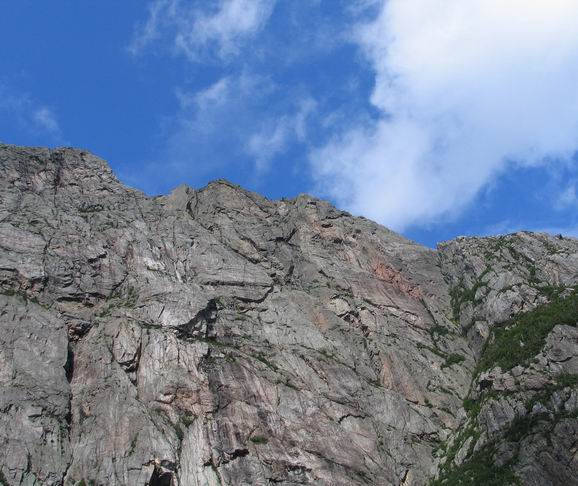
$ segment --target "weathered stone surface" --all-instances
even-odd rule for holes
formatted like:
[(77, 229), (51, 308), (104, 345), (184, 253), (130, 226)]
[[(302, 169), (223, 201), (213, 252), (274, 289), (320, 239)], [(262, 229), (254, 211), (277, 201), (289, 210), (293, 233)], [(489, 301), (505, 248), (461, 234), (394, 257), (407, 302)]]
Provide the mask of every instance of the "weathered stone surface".
[[(575, 442), (577, 396), (574, 384), (551, 386), (557, 376), (578, 374), (578, 336), (574, 325), (555, 326), (533, 363), (508, 370), (493, 368), (476, 375), (475, 368), (496, 323), (548, 302), (552, 286), (572, 287), (578, 279), (578, 241), (528, 233), (485, 239), (460, 239), (442, 245), (438, 251), (421, 247), (365, 219), (353, 217), (309, 196), (273, 202), (219, 180), (198, 191), (182, 185), (166, 196), (152, 198), (120, 185), (104, 161), (82, 151), (71, 149), (35, 149), (1, 145), (0, 150), (0, 381), (0, 435), (5, 446), (0, 451), (0, 477), (6, 484), (209, 485), (324, 484), (328, 485), (385, 484), (423, 485), (440, 474), (440, 468), (467, 463), (472, 452), (495, 440), (503, 444), (501, 457), (514, 450), (504, 433), (518, 417), (535, 416), (537, 427), (518, 439), (515, 473), (527, 484), (561, 484), (577, 472)], [(466, 397), (482, 402), (475, 418), (462, 405)], [(440, 453), (446, 443), (460, 446), (454, 460)], [(548, 456), (543, 454), (543, 440), (553, 440)], [(475, 424), (477, 434), (459, 436)], [(543, 406), (526, 410), (528, 400)]]

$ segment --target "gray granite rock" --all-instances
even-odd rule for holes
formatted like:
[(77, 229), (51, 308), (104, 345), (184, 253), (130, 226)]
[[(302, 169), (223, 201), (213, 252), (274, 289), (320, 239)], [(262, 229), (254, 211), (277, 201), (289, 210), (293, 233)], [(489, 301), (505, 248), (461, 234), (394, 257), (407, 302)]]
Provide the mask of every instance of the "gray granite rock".
[[(553, 375), (578, 373), (576, 328), (566, 324), (555, 327), (533, 365), (505, 371), (496, 368), (476, 375), (476, 365), (497, 323), (548, 302), (548, 286), (572, 287), (578, 279), (578, 241), (522, 232), (508, 237), (457, 240), (443, 244), (437, 251), (422, 247), (364, 218), (355, 218), (319, 200), (303, 195), (291, 200), (271, 201), (220, 180), (198, 191), (182, 185), (167, 196), (150, 197), (120, 184), (105, 162), (82, 150), (26, 148), (0, 145), (0, 411), (0, 480), (6, 484), (211, 485), (321, 484), (326, 485), (424, 485), (452, 462), (439, 451), (463, 439), (456, 466), (490, 441), (509, 442), (501, 434), (516, 418), (530, 413), (523, 405), (551, 385)], [(515, 474), (528, 484), (561, 484), (576, 471), (575, 443), (567, 437), (576, 430), (576, 392), (571, 385), (557, 390), (543, 407), (561, 419), (519, 439), (528, 445), (517, 456)], [(485, 400), (475, 421), (463, 407), (466, 396)], [(472, 423), (483, 430), (473, 438), (459, 436)], [(542, 454), (542, 441), (553, 438), (548, 457)]]

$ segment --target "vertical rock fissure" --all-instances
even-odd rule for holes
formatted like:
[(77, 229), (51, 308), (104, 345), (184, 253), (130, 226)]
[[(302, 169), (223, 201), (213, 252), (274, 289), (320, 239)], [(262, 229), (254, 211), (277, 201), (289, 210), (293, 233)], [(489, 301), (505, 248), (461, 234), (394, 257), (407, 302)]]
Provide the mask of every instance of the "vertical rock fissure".
[(68, 390), (67, 413), (65, 417), (67, 440), (71, 450), (71, 453), (62, 475), (62, 484), (65, 484), (68, 472), (73, 462), (74, 448), (72, 448), (71, 434), (72, 432), (72, 400), (73, 402), (72, 386), (71, 386), (74, 374), (74, 357), (73, 344), (69, 336), (67, 346), (67, 358), (64, 367), (66, 379), (69, 386)]

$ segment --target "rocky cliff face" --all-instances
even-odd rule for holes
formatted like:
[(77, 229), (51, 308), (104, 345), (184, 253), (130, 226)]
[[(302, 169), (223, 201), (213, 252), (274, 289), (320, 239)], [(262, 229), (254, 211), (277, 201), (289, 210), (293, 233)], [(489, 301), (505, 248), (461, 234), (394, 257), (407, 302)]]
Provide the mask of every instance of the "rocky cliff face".
[(578, 473), (578, 298), (573, 289), (578, 282), (578, 240), (527, 233), (484, 239), (463, 238), (441, 245), (437, 251), (421, 247), (363, 218), (355, 218), (309, 196), (273, 202), (221, 180), (197, 191), (182, 185), (167, 196), (151, 198), (121, 185), (103, 161), (83, 151), (34, 149), (2, 145), (0, 155), (0, 482), (11, 485), (281, 485), (575, 484)]

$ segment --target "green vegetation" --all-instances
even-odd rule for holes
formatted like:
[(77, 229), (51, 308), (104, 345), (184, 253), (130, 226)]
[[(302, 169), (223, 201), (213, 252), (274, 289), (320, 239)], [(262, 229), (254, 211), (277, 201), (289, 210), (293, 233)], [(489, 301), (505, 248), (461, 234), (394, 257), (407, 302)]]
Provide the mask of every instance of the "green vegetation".
[(185, 426), (186, 427), (188, 428), (194, 421), (194, 416), (189, 414), (185, 414), (182, 418), (182, 421)]
[(528, 436), (538, 423), (548, 418), (548, 414), (537, 414), (533, 415), (527, 415), (517, 416), (511, 423), (508, 429), (504, 434), (504, 438), (507, 442), (511, 442), (519, 445), (519, 443), (524, 437)]
[(174, 430), (176, 435), (180, 442), (181, 441), (182, 441), (184, 437), (184, 433), (179, 423), (174, 423), (176, 424), (172, 424)]
[(456, 364), (463, 362), (465, 359), (462, 355), (454, 353), (449, 354), (447, 357), (445, 362), (442, 366), (442, 368), (448, 367), (453, 365)]
[(544, 246), (550, 255), (560, 254), (564, 253), (564, 249), (563, 249), (551, 244), (549, 241), (545, 240), (541, 242), (545, 245)]
[(1, 295), (12, 296), (20, 296), (25, 297), (26, 293), (25, 295), (22, 291), (12, 288), (6, 288), (2, 287), (0, 290)]
[(440, 469), (440, 478), (447, 476), (451, 472), (456, 455), (470, 439), (469, 448), (467, 453), (468, 457), (472, 453), (473, 447), (477, 441), (480, 435), (479, 431), (474, 420), (470, 420), (460, 430), (455, 438), (449, 443), (441, 444), (435, 454), (445, 457)]
[(267, 359), (267, 358), (263, 353), (257, 352), (253, 355), (254, 358), (262, 363), (273, 371), (278, 373), (279, 369), (278, 366)]
[[(475, 451), (474, 447), (480, 436), (477, 427), (477, 417), (484, 402), (496, 398), (496, 393), (492, 392), (485, 395), (478, 400), (466, 398), (463, 403), (464, 408), (468, 414), (469, 419), (454, 439), (450, 446), (440, 446), (445, 461), (441, 465), (439, 478), (431, 482), (431, 486), (497, 485), (519, 485), (520, 481), (513, 472), (513, 467), (517, 461), (521, 441), (535, 430), (538, 426), (549, 426), (551, 430), (561, 419), (578, 416), (576, 411), (568, 412), (564, 410), (553, 415), (546, 413), (521, 415), (515, 418), (500, 439), (487, 443)], [(554, 382), (547, 385), (525, 405), (529, 413), (537, 402), (546, 403), (550, 400), (553, 393), (568, 387), (576, 387), (578, 383), (578, 375), (565, 373), (556, 377)], [(494, 460), (497, 450), (497, 442), (504, 442), (511, 443), (515, 448), (514, 453), (509, 461), (500, 466), (496, 465)], [(471, 436), (465, 461), (458, 466), (454, 462), (457, 454), (464, 446)]]
[(128, 286), (124, 295), (116, 292), (116, 290), (109, 298), (107, 303), (97, 315), (97, 317), (107, 317), (111, 315), (113, 310), (117, 308), (134, 308), (138, 300), (138, 295), (136, 290), (133, 286)]
[(534, 264), (530, 264), (527, 268), (528, 268), (529, 277), (528, 278), (528, 284), (549, 300), (552, 300), (558, 297), (566, 288), (562, 286), (556, 286), (550, 285), (544, 282), (538, 278), (537, 273), (537, 269)]
[[(443, 457), (437, 480), (430, 482), (431, 486), (496, 485), (518, 485), (522, 483), (513, 471), (523, 439), (540, 428), (552, 429), (561, 419), (578, 416), (577, 411), (569, 412), (563, 410), (556, 413), (530, 414), (536, 404), (541, 403), (548, 406), (553, 394), (565, 388), (578, 386), (578, 374), (561, 374), (529, 399), (525, 405), (528, 413), (514, 419), (501, 437), (476, 448), (480, 435), (478, 423), (478, 416), (484, 403), (497, 398), (497, 391), (488, 391), (477, 399), (467, 398), (462, 402), (469, 419), (451, 440), (440, 446), (436, 453)], [(499, 251), (509, 251), (516, 260), (525, 262), (528, 269), (528, 284), (540, 292), (549, 302), (529, 312), (520, 314), (495, 327), (483, 350), (475, 375), (498, 366), (507, 371), (518, 365), (528, 365), (540, 352), (544, 346), (548, 335), (557, 324), (577, 327), (578, 323), (578, 289), (570, 291), (569, 295), (562, 297), (566, 289), (541, 282), (534, 265), (513, 249), (507, 241), (498, 240)], [(477, 303), (476, 292), (485, 285), (482, 277), (487, 271), (478, 278), (472, 289), (467, 289), (462, 283), (452, 291), (452, 305), (455, 317), (459, 319), (459, 312), (465, 302)], [(514, 449), (508, 461), (500, 465), (496, 464), (499, 443), (510, 443)], [(443, 366), (448, 366), (461, 361), (460, 355), (449, 355)], [(455, 465), (458, 454), (464, 454), (465, 458), (461, 464)]]
[(471, 417), (476, 417), (479, 413), (481, 406), (481, 402), (480, 400), (476, 400), (469, 398), (465, 398), (463, 401), (463, 407), (467, 414)]
[(511, 253), (513, 250), (513, 244), (515, 240), (516, 236), (510, 235), (506, 235), (502, 236), (494, 237), (488, 239), (488, 243), (489, 249), (485, 251), (484, 255), (487, 260), (492, 260), (497, 259), (497, 255), (501, 253), (503, 249), (504, 250), (509, 250)]
[(556, 379), (556, 390), (562, 389), (566, 387), (574, 387), (578, 386), (578, 374), (566, 373), (561, 373)]
[(578, 374), (563, 373), (557, 376), (554, 382), (546, 385), (525, 404), (527, 411), (530, 412), (536, 403), (541, 403), (546, 405), (554, 393), (568, 387), (574, 387), (578, 386)]
[[(538, 276), (538, 271), (533, 260), (523, 253), (517, 250), (514, 246), (518, 237), (515, 235), (507, 235), (489, 239), (489, 250), (486, 250), (484, 254), (486, 260), (490, 261), (498, 259), (501, 254), (507, 251), (510, 257), (514, 259), (518, 265), (526, 268), (528, 272), (528, 279), (527, 283), (538, 291), (549, 300), (560, 294), (564, 289), (564, 287), (551, 285), (541, 280)], [(545, 247), (549, 254), (554, 254), (562, 252), (548, 242), (543, 240)], [(511, 269), (512, 265), (506, 263), (505, 267)]]
[(478, 373), (499, 366), (504, 370), (509, 370), (518, 365), (528, 364), (540, 351), (544, 346), (546, 337), (556, 325), (561, 324), (576, 326), (578, 321), (578, 291), (574, 290), (568, 297), (564, 298), (556, 295), (551, 302), (526, 313), (521, 314), (493, 329), (492, 337), (485, 346), (477, 369)]
[(94, 480), (88, 480), (88, 483), (86, 480), (82, 479), (75, 483), (75, 486), (96, 486), (96, 481)]
[[(156, 425), (157, 420), (159, 420), (165, 425), (171, 426), (174, 430), (175, 434), (179, 441), (182, 441), (184, 437), (184, 433), (181, 427), (179, 422), (173, 422), (167, 414), (167, 412), (160, 408), (153, 408), (150, 412), (150, 417)], [(158, 418), (156, 421), (154, 417)]]
[(436, 324), (430, 328), (430, 334), (433, 339), (434, 335), (436, 335), (440, 336), (444, 336), (450, 333), (450, 330), (447, 328), (438, 324)]
[(431, 486), (479, 486), (483, 485), (502, 486), (519, 485), (521, 483), (512, 470), (512, 466), (515, 460), (515, 457), (502, 466), (496, 466), (494, 459), (495, 452), (495, 446), (492, 444), (487, 444), (473, 454), (459, 466), (442, 472), (440, 476), (437, 480), (430, 482)]
[(486, 268), (474, 282), (473, 286), (470, 288), (466, 287), (462, 279), (459, 284), (450, 290), (450, 299), (454, 321), (459, 322), (461, 310), (462, 306), (467, 303), (471, 303), (474, 305), (478, 304), (482, 300), (475, 297), (479, 289), (487, 287), (488, 282), (483, 280), (486, 275), (492, 270), (490, 266), (487, 266)]
[(31, 302), (36, 304), (40, 304), (36, 296), (31, 296), (27, 294), (24, 290), (20, 289), (9, 288), (1, 287), (0, 290), (0, 294), (7, 296), (11, 296), (19, 298), (25, 302)]
[(139, 432), (137, 432), (133, 438), (131, 442), (129, 452), (128, 450), (128, 455), (130, 455), (133, 453), (134, 453), (138, 439)]
[(255, 435), (251, 437), (250, 436), (250, 441), (254, 443), (255, 444), (266, 444), (268, 443), (268, 439), (266, 437), (259, 435)]
[[(489, 442), (473, 453), (473, 446), (478, 438), (472, 440), (467, 458), (459, 467), (453, 464), (457, 452), (465, 442), (464, 438), (460, 441), (460, 436), (456, 439), (456, 443), (447, 454), (438, 479), (431, 482), (431, 486), (473, 486), (490, 484), (494, 486), (520, 485), (522, 481), (513, 473), (513, 467), (517, 462), (521, 440), (533, 432), (537, 426), (544, 425), (549, 426), (551, 430), (559, 420), (569, 417), (575, 418), (576, 412), (563, 412), (556, 413), (552, 418), (548, 413), (520, 416), (514, 419), (503, 436), (504, 441), (512, 444), (516, 449), (511, 459), (501, 466), (497, 466), (494, 460), (497, 450), (495, 442)], [(570, 380), (574, 383), (575, 377)]]
[[(511, 458), (500, 466), (496, 465), (495, 458), (497, 451), (497, 441), (490, 441), (475, 451), (475, 446), (480, 437), (476, 422), (481, 404), (473, 400), (469, 400), (463, 404), (468, 407), (468, 412), (471, 418), (455, 439), (450, 447), (445, 449), (444, 453), (445, 459), (441, 467), (438, 479), (430, 482), (430, 486), (476, 486), (490, 484), (494, 486), (500, 486), (521, 485), (520, 481), (513, 471), (513, 467), (517, 462), (520, 444), (521, 440), (528, 435), (545, 416), (539, 415), (518, 417), (511, 424), (503, 436), (504, 441), (512, 443), (516, 448)], [(465, 459), (459, 466), (454, 463), (457, 454), (471, 437)]]
[[(446, 359), (448, 357), (446, 353), (441, 350), (436, 346), (436, 347), (429, 346), (422, 343), (416, 342), (416, 347), (421, 350), (424, 349), (436, 355), (441, 358)], [(434, 344), (436, 344), (435, 341)]]
[(126, 297), (124, 302), (125, 306), (133, 308), (136, 304), (138, 300), (138, 296), (137, 292), (135, 288), (131, 286), (128, 286), (127, 291)]

